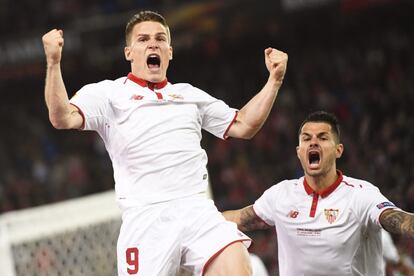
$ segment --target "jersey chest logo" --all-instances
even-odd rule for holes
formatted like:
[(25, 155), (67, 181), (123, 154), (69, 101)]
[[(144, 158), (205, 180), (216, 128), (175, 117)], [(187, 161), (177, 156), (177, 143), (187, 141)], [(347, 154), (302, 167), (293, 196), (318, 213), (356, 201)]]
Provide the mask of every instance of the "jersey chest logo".
[(144, 97), (145, 96), (139, 95), (132, 95), (130, 98), (130, 100), (142, 100)]
[(332, 224), (337, 218), (339, 214), (339, 209), (324, 209), (324, 211), (325, 217), (330, 224)]
[(299, 214), (299, 212), (295, 210), (291, 210), (288, 214), (287, 216), (291, 218), (297, 218), (297, 217)]

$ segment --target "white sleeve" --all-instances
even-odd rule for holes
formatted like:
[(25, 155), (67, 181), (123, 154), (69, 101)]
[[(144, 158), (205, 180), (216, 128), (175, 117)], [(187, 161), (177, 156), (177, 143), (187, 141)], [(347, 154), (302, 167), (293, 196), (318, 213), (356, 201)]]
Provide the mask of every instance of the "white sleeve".
[(250, 253), (250, 257), (252, 268), (252, 276), (269, 276), (268, 272), (263, 262), (257, 255)]
[(393, 241), (391, 236), (386, 230), (382, 229), (381, 231), (382, 239), (383, 255), (385, 260), (387, 261), (395, 264), (399, 262), (400, 258), (398, 251)]
[(215, 98), (200, 89), (196, 88), (200, 93), (200, 97), (202, 97), (202, 101), (200, 103), (201, 127), (212, 134), (222, 139), (226, 139), (228, 130), (236, 118), (238, 110), (230, 107), (223, 101)]
[(84, 123), (83, 130), (92, 130), (99, 131), (104, 125), (108, 117), (109, 105), (109, 100), (106, 95), (107, 88), (110, 81), (102, 81), (102, 82), (91, 84), (86, 85), (79, 90), (70, 100), (70, 103), (77, 107), (81, 113), (84, 118)]
[(382, 227), (379, 221), (379, 217), (382, 212), (387, 209), (392, 209), (397, 207), (391, 202), (383, 195), (381, 193), (378, 188), (371, 184), (366, 181), (359, 191), (357, 191), (356, 196), (355, 206), (359, 216), (362, 222), (365, 226), (372, 224)]
[(275, 219), (274, 217), (276, 213), (275, 207), (275, 203), (277, 203), (278, 192), (280, 188), (280, 183), (278, 184), (273, 186), (264, 192), (262, 196), (254, 202), (253, 208), (257, 216), (262, 219), (265, 223), (271, 226), (275, 226)]

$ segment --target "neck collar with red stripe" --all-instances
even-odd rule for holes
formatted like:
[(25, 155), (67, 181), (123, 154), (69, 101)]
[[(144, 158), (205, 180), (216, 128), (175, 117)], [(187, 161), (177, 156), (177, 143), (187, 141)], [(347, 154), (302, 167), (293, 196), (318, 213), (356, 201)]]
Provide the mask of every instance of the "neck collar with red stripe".
[(310, 195), (313, 194), (319, 194), (322, 198), (326, 197), (334, 191), (339, 185), (342, 181), (343, 179), (343, 175), (341, 171), (339, 170), (337, 170), (337, 180), (332, 184), (326, 188), (321, 191), (318, 192), (314, 191), (312, 187), (307, 183), (306, 178), (304, 178), (303, 184), (306, 192)]
[(130, 72), (126, 78), (134, 82), (143, 87), (147, 87), (151, 89), (152, 90), (157, 89), (161, 89), (165, 87), (167, 85), (168, 81), (169, 80), (165, 79), (163, 81), (156, 83), (150, 82), (146, 80), (139, 78), (131, 73)]

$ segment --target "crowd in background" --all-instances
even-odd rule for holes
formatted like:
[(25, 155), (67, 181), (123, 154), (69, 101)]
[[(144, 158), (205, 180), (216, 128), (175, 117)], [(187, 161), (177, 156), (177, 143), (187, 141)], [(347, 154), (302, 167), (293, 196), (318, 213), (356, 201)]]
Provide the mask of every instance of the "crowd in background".
[[(202, 143), (208, 154), (211, 185), (216, 204), (220, 210), (242, 207), (252, 203), (270, 186), (284, 179), (295, 178), (303, 174), (295, 150), (298, 140), (297, 133), (300, 123), (310, 111), (322, 109), (336, 113), (342, 125), (342, 140), (346, 150), (338, 165), (344, 174), (373, 182), (394, 203), (407, 211), (414, 212), (414, 107), (414, 33), (406, 23), (411, 13), (400, 8), (384, 7), (374, 11), (359, 12), (339, 17), (326, 25), (323, 12), (312, 17), (310, 12), (293, 15), (286, 24), (272, 24), (272, 18), (255, 27), (249, 26), (249, 31), (239, 28), (241, 17), (227, 18), (226, 26), (232, 26), (230, 34), (226, 28), (214, 35), (210, 35), (192, 47), (175, 51), (169, 71), (169, 82), (189, 82), (234, 107), (241, 107), (264, 83), (267, 76), (263, 56), (264, 47), (273, 46), (289, 53), (288, 71), (273, 111), (261, 131), (250, 141), (233, 139), (222, 141), (205, 132)], [(18, 79), (0, 81), (1, 96), (0, 121), (3, 129), (0, 140), (0, 213), (64, 200), (113, 188), (112, 168), (102, 142), (96, 134), (76, 131), (59, 131), (52, 128), (49, 122), (43, 95), (44, 76), (31, 75)], [(81, 61), (68, 61), (63, 73), (70, 94), (89, 82), (126, 75), (130, 70), (120, 50), (118, 59), (106, 70), (89, 70), (94, 66)], [(275, 231), (252, 233), (254, 240), (252, 251), (262, 257), (271, 272), (277, 271)], [(414, 244), (395, 236), (401, 251), (414, 258)], [(57, 9), (68, 1), (42, 1)], [(70, 1), (76, 9), (85, 11), (84, 2)], [(35, 26), (44, 30), (46, 22), (38, 20)], [(132, 5), (133, 1), (113, 1)], [(109, 10), (111, 1), (106, 1), (108, 6), (99, 6)], [(1, 23), (1, 36), (7, 31)], [(113, 39), (124, 38), (118, 34)]]

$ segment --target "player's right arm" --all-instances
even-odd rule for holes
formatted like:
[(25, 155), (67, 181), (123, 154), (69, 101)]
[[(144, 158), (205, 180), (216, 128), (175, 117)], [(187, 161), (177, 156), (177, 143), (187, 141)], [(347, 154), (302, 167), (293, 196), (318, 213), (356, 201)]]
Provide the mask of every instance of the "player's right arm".
[(235, 222), (240, 230), (243, 231), (249, 231), (261, 229), (267, 229), (271, 227), (270, 225), (266, 224), (263, 220), (258, 217), (253, 208), (253, 204), (244, 208), (236, 210), (232, 210), (226, 211), (222, 213), (226, 220)]
[(63, 34), (62, 30), (53, 29), (44, 35), (42, 38), (47, 64), (45, 87), (45, 99), (49, 114), (49, 119), (53, 126), (58, 129), (78, 129), (82, 127), (83, 123), (83, 118), (76, 107), (70, 104), (67, 92), (64, 84), (60, 66), (62, 55), (62, 51), (64, 43)]

